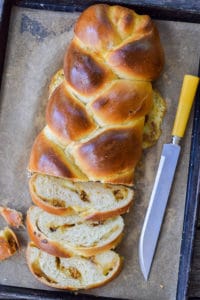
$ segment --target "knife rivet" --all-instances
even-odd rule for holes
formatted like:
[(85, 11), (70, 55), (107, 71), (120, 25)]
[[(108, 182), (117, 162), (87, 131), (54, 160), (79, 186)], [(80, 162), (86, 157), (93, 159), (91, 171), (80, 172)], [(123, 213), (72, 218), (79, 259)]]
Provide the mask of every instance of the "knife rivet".
[(172, 144), (179, 145), (181, 140), (182, 139), (178, 136), (172, 136)]

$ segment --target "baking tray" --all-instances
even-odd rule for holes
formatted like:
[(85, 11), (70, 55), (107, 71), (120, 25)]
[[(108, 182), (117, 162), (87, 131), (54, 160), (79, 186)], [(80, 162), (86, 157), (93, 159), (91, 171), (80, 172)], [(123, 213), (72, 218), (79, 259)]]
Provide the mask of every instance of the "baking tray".
[[(183, 236), (181, 249), (179, 273), (178, 279), (177, 298), (182, 300), (186, 297), (189, 275), (190, 266), (195, 229), (199, 192), (199, 185), (200, 137), (200, 97), (197, 97), (195, 106), (192, 138), (190, 155), (190, 159), (188, 181), (183, 232)], [(198, 3), (193, 1), (188, 4), (177, 1), (175, 1), (171, 4), (166, 5), (166, 1), (164, 1), (158, 5), (156, 1), (143, 1), (141, 6), (141, 1), (107, 1), (107, 3), (115, 3), (122, 4), (136, 9), (138, 13), (146, 13), (157, 19), (167, 20), (184, 21), (200, 23), (200, 11), (198, 8)], [(62, 11), (81, 11), (88, 6), (94, 3), (104, 2), (102, 1), (84, 1), (86, 2), (78, 1), (1, 1), (0, 6), (1, 11), (0, 38), (0, 77), (3, 73), (3, 65), (6, 46), (7, 33), (9, 22), (10, 11), (13, 5), (37, 9), (55, 10)], [(35, 290), (36, 289), (28, 289), (17, 287), (6, 286), (0, 285), (0, 294), (3, 298), (34, 299), (38, 298), (53, 299), (72, 299), (76, 298), (81, 299), (97, 299), (93, 296), (79, 294), (76, 296), (67, 292)], [(98, 297), (102, 299), (109, 299), (104, 297)]]

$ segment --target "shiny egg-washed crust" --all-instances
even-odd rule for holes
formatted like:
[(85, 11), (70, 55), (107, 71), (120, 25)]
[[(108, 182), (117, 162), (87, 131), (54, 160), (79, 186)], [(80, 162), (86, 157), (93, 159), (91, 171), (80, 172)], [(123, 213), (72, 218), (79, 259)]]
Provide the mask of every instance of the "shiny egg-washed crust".
[[(78, 20), (75, 26), (75, 36), (74, 40), (78, 42), (81, 48), (90, 50), (87, 57), (81, 59), (86, 59), (88, 64), (79, 65), (82, 69), (81, 76), (92, 76), (93, 80), (93, 72), (90, 74), (90, 59), (94, 62), (97, 55), (113, 71), (116, 76), (132, 79), (147, 80), (151, 81), (156, 79), (161, 73), (164, 61), (164, 56), (158, 32), (150, 17), (146, 15), (137, 15), (134, 11), (124, 7), (118, 6), (110, 6), (104, 5), (95, 5), (85, 10)], [(102, 64), (95, 73), (101, 78), (102, 73), (104, 78), (104, 65)], [(66, 74), (70, 70), (68, 56), (66, 56), (65, 69)], [(99, 82), (91, 80), (89, 87), (93, 88), (95, 84), (99, 88)], [(75, 56), (75, 61), (82, 57), (82, 52), (78, 52), (78, 56)], [(71, 75), (74, 69), (70, 71)], [(79, 88), (75, 85), (75, 89)]]
[[(82, 256), (78, 256), (70, 258), (61, 258), (57, 256), (54, 257), (44, 252), (40, 249), (31, 241), (28, 245), (26, 253), (26, 257), (29, 269), (36, 279), (48, 286), (58, 289), (64, 289), (72, 291), (95, 288), (102, 286), (106, 284), (115, 278), (120, 272), (122, 268), (123, 260), (116, 252), (109, 250), (101, 255), (103, 259), (103, 257), (110, 253), (112, 254), (112, 260), (108, 262), (108, 264), (101, 263), (101, 257), (97, 256), (93, 256), (88, 258), (83, 258)], [(84, 271), (85, 271), (84, 262), (88, 261), (90, 265), (94, 265), (97, 272), (102, 272), (102, 280), (94, 280), (91, 276), (91, 282), (87, 282), (83, 277), (85, 276)], [(51, 263), (52, 266), (52, 259), (54, 263), (51, 269), (55, 278), (60, 271), (65, 282), (59, 282), (57, 278), (53, 279), (50, 271), (50, 275), (44, 270), (42, 266), (47, 265)], [(73, 263), (74, 258), (78, 263), (79, 261), (81, 265), (72, 263), (70, 267), (70, 259)], [(80, 286), (80, 282), (79, 279), (86, 281), (85, 283)], [(38, 255), (34, 255), (35, 250), (32, 249), (36, 249)], [(68, 267), (64, 267), (66, 266), (69, 259)], [(73, 278), (74, 282), (71, 282)], [(78, 283), (77, 285), (76, 280)]]
[(83, 12), (76, 22), (74, 31), (75, 35), (65, 55), (64, 62), (64, 73), (63, 80), (58, 81), (59, 75), (50, 83), (57, 88), (50, 87), (50, 96), (46, 111), (46, 119), (47, 125), (37, 138), (32, 149), (29, 164), (29, 171), (68, 178), (75, 181), (95, 181), (133, 185), (134, 170), (141, 156), (145, 116), (149, 113), (153, 105), (151, 80), (156, 79), (161, 73), (164, 62), (164, 55), (157, 29), (149, 16), (137, 14), (128, 8), (98, 4), (90, 7)]
[[(153, 103), (151, 109), (146, 116), (144, 125), (143, 134), (143, 139), (142, 148), (145, 149), (150, 147), (155, 144), (155, 143), (159, 138), (161, 134), (161, 129), (162, 121), (167, 109), (165, 100), (163, 99), (158, 90), (152, 90)], [(49, 86), (49, 90), (50, 96), (56, 88), (64, 81), (64, 73), (63, 69), (59, 69), (54, 75)], [(106, 115), (113, 116), (111, 112), (107, 110), (102, 107), (102, 119)], [(123, 114), (124, 108), (120, 107), (122, 109), (117, 111), (117, 112), (113, 118), (117, 118)], [(130, 84), (126, 80), (127, 89), (134, 88), (130, 80)], [(100, 97), (90, 105), (95, 107), (98, 103)], [(125, 97), (127, 100), (127, 94), (124, 90), (120, 97)], [(137, 81), (136, 85), (141, 85), (142, 83), (141, 81)], [(124, 81), (120, 81), (119, 86), (115, 83), (114, 83), (117, 87), (121, 86), (120, 82), (126, 82)], [(144, 87), (141, 86), (140, 92), (142, 93)], [(119, 103), (115, 103), (116, 106), (120, 105), (120, 101)], [(109, 118), (104, 120), (109, 122)], [(134, 103), (130, 102), (133, 107)], [(132, 172), (129, 176), (132, 177)], [(138, 114), (141, 112), (139, 110)], [(101, 113), (99, 110), (98, 113)], [(123, 104), (126, 105), (126, 103)]]

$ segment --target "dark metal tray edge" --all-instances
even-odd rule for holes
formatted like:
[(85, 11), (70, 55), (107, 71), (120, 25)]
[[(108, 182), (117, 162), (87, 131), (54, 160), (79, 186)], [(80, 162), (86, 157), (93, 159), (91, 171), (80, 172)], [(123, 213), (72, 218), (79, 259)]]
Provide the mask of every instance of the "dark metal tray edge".
[[(182, 239), (180, 255), (180, 259), (178, 279), (177, 292), (177, 300), (187, 299), (187, 294), (189, 283), (189, 277), (190, 273), (193, 248), (194, 243), (196, 226), (199, 207), (200, 185), (200, 121), (200, 85), (199, 85), (195, 100), (193, 125), (192, 134), (190, 154), (189, 169), (185, 206), (184, 219), (183, 224)], [(199, 65), (198, 76), (200, 76), (200, 63)]]
[[(178, 0), (173, 2), (161, 1), (151, 0), (137, 1), (115, 0), (100, 1), (62, 0), (57, 1), (53, 0), (45, 0), (41, 1), (37, 0), (1, 0), (0, 5), (0, 85), (2, 80), (4, 59), (5, 59), (6, 47), (11, 10), (13, 5), (36, 9), (41, 9), (59, 11), (81, 11), (92, 4), (99, 3), (117, 4), (124, 5), (137, 10), (138, 13), (146, 13), (157, 19), (200, 23), (200, 9), (198, 1), (192, 0), (187, 3), (178, 4)], [(200, 183), (200, 85), (199, 87), (195, 103), (191, 147), (189, 169), (184, 218), (182, 238), (179, 269), (176, 300), (183, 300), (187, 298), (191, 260), (198, 212), (198, 208)], [(87, 300), (98, 299), (107, 300), (116, 298), (98, 297), (82, 294), (76, 294), (68, 292), (56, 291), (48, 291), (17, 287), (0, 285), (0, 299), (74, 299)], [(200, 76), (200, 67), (198, 76)]]

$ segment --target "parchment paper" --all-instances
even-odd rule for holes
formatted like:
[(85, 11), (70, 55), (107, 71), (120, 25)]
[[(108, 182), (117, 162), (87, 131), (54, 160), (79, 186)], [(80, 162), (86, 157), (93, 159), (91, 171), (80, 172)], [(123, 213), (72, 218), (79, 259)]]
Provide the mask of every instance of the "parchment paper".
[[(156, 82), (156, 86), (166, 100), (168, 109), (163, 124), (163, 133), (157, 144), (150, 149), (145, 151), (137, 172), (135, 204), (129, 214), (124, 217), (126, 225), (124, 238), (117, 250), (124, 258), (124, 266), (122, 272), (115, 280), (104, 287), (89, 291), (91, 294), (114, 297), (134, 299), (175, 299), (184, 208), (191, 134), (191, 119), (183, 144), (181, 157), (166, 214), (149, 281), (145, 282), (140, 271), (138, 261), (138, 240), (150, 196), (161, 151), (162, 143), (170, 141), (170, 135), (182, 81), (185, 73), (196, 74), (200, 49), (200, 25), (194, 24), (164, 21), (156, 21), (164, 47), (166, 56), (165, 70), (160, 79)], [(0, 204), (21, 210), (25, 214), (31, 202), (28, 190), (28, 179), (26, 169), (33, 140), (45, 124), (44, 114), (47, 101), (48, 85), (52, 76), (62, 65), (65, 50), (72, 36), (73, 25), (79, 13), (68, 13), (52, 12), (14, 8), (12, 12), (1, 97), (0, 132)], [(28, 238), (25, 229), (15, 230), (22, 244), (21, 251), (10, 259), (0, 263), (0, 284), (43, 289), (50, 289), (38, 282), (29, 271), (25, 259), (25, 249)], [(0, 224), (1, 228), (7, 224), (1, 219)]]

